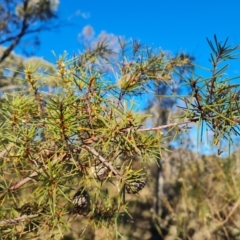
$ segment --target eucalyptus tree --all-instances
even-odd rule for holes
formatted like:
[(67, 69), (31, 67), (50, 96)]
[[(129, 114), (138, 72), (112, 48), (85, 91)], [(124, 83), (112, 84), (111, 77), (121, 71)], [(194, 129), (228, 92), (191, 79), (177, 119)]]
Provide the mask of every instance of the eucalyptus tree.
[[(57, 0), (23, 0), (19, 1), (15, 0), (1, 0), (0, 9), (0, 90), (3, 91), (16, 88), (16, 77), (20, 75), (17, 70), (23, 70), (23, 56), (32, 56), (36, 49), (40, 45), (39, 33), (52, 30), (60, 27), (60, 24), (57, 20), (57, 12), (59, 1)], [(15, 70), (14, 72), (8, 69)]]

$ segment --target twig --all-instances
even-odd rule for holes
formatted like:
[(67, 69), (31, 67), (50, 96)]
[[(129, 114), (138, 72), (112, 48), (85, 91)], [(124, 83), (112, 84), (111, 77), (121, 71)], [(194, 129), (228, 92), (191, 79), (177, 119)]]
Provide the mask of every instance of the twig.
[(96, 150), (91, 147), (86, 145), (82, 145), (81, 147), (88, 150), (89, 151), (95, 156), (107, 167), (112, 171), (115, 175), (120, 176), (120, 173), (116, 170), (114, 168), (110, 162), (109, 162), (99, 154)]
[(42, 172), (43, 170), (44, 169), (40, 169), (38, 172), (34, 172), (28, 177), (23, 179), (17, 183), (13, 185), (13, 186), (8, 189), (11, 191), (13, 191), (19, 188), (23, 185), (27, 183), (28, 181), (32, 180), (33, 177), (38, 176), (38, 174)]
[[(43, 168), (40, 168), (36, 173), (36, 171), (31, 174), (30, 176), (23, 179), (17, 183), (13, 185), (13, 186), (8, 189), (11, 191), (13, 191), (19, 188), (23, 185), (27, 183), (28, 181), (32, 180), (32, 178), (39, 175), (39, 173), (43, 172)], [(58, 157), (54, 159), (52, 163), (55, 164), (59, 159), (59, 157)], [(64, 155), (61, 155), (62, 160), (66, 154), (62, 154)]]
[[(25, 34), (30, 25), (28, 23), (28, 15), (25, 14), (23, 19), (21, 28), (18, 34), (11, 44), (4, 50), (2, 56), (0, 58), (0, 63), (4, 61), (9, 55), (12, 51), (19, 43), (21, 39)], [(23, 5), (23, 11), (25, 12), (27, 9), (28, 5), (28, 1), (24, 1), (26, 2)]]
[(0, 221), (0, 226), (3, 226), (9, 224), (14, 224), (25, 221), (26, 220), (38, 217), (40, 215), (38, 214), (34, 214), (30, 215), (26, 215), (19, 217), (11, 219)]
[(225, 221), (223, 221), (218, 224), (218, 227), (222, 226), (229, 221), (229, 220), (234, 213), (236, 213), (236, 210), (239, 206), (240, 202), (240, 198), (239, 198), (231, 210), (228, 215), (224, 220)]
[(137, 130), (140, 131), (144, 131), (157, 130), (164, 129), (176, 126), (187, 124), (197, 121), (194, 119), (194, 121), (187, 121), (179, 123), (173, 123), (169, 124), (156, 127), (145, 128), (139, 129)]

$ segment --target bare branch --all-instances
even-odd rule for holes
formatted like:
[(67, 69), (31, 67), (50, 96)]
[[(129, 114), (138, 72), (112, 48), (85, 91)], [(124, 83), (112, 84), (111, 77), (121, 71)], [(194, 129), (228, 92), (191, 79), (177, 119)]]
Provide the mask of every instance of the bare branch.
[(157, 130), (169, 128), (177, 126), (191, 123), (197, 121), (195, 120), (193, 121), (187, 121), (179, 123), (173, 123), (169, 124), (156, 127), (147, 128), (139, 129), (137, 130), (140, 131), (146, 131)]
[(19, 217), (11, 219), (0, 221), (0, 226), (2, 226), (10, 224), (14, 224), (25, 221), (29, 219), (35, 218), (39, 216), (39, 214), (34, 214), (30, 215), (26, 215)]
[(27, 183), (29, 181), (33, 179), (33, 177), (38, 176), (38, 174), (42, 172), (44, 170), (42, 169), (41, 169), (37, 172), (33, 172), (29, 177), (25, 178), (19, 182), (15, 184), (11, 187), (10, 188), (9, 190), (13, 191), (19, 188), (23, 185)]
[(112, 171), (115, 175), (120, 176), (122, 175), (116, 170), (114, 168), (110, 162), (109, 162), (99, 154), (96, 150), (89, 146), (85, 145), (83, 145), (82, 148), (86, 149), (99, 159), (102, 163)]
[[(14, 191), (19, 188), (23, 185), (25, 184), (31, 180), (33, 180), (33, 177), (35, 177), (39, 175), (39, 173), (43, 172), (43, 168), (38, 169), (40, 170), (34, 172), (28, 177), (23, 179), (17, 183), (13, 185), (13, 186), (9, 188), (10, 191)], [(58, 157), (53, 160), (53, 164), (55, 164), (58, 160), (59, 162), (59, 158), (61, 157), (62, 160), (66, 154), (66, 153), (64, 154), (59, 157)]]
[[(3, 53), (0, 59), (0, 63), (4, 61), (9, 55), (12, 51), (19, 43), (21, 39), (25, 34), (25, 33), (29, 26), (27, 22), (28, 18), (27, 16), (29, 15), (25, 15), (24, 20), (23, 18), (22, 26), (19, 33), (16, 37), (14, 41), (10, 45)], [(28, 3), (26, 3), (28, 2), (24, 3), (24, 9), (26, 9)]]
[[(55, 24), (57, 25), (49, 26), (49, 27), (44, 25), (34, 29), (26, 29), (24, 33), (24, 36), (26, 36), (26, 35), (35, 33), (43, 31), (48, 31), (59, 28), (62, 25), (60, 24)], [(19, 38), (20, 33), (17, 34), (13, 36), (10, 36), (7, 38), (1, 41), (0, 40), (0, 44), (2, 44), (15, 40), (17, 38)]]

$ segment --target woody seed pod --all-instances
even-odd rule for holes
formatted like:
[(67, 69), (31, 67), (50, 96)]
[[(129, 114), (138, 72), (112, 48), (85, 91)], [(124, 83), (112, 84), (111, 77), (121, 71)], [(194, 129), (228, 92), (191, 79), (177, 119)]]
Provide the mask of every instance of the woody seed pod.
[(144, 188), (145, 184), (145, 182), (140, 180), (136, 180), (131, 182), (130, 182), (125, 185), (127, 193), (131, 194), (135, 194), (137, 193)]
[(80, 187), (76, 193), (75, 194), (73, 198), (72, 202), (74, 206), (70, 213), (82, 215), (87, 215), (88, 211), (89, 213), (90, 202), (90, 198), (88, 192), (83, 188), (85, 187)]

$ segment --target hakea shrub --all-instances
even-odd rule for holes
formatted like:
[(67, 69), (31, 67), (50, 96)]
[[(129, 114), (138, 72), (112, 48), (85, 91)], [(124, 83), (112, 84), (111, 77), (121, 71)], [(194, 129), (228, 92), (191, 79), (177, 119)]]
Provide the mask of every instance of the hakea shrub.
[[(180, 126), (198, 122), (201, 139), (205, 125), (214, 133), (210, 142), (218, 146), (218, 154), (222, 153), (225, 140), (233, 141), (233, 135), (239, 135), (238, 127), (239, 123), (239, 96), (238, 85), (228, 83), (233, 79), (224, 78), (228, 65), (221, 67), (223, 62), (232, 59), (232, 52), (240, 48), (227, 46), (227, 41), (219, 43), (215, 35), (215, 44), (207, 40), (212, 50), (211, 61), (213, 66), (210, 77), (195, 75), (191, 72), (191, 77), (180, 76), (192, 92), (191, 98), (182, 97), (185, 104), (177, 122), (155, 127), (144, 126), (149, 116), (142, 112), (140, 97), (146, 97), (162, 84), (172, 86), (174, 76), (183, 72), (184, 68), (193, 70), (192, 65), (187, 55), (182, 54), (178, 57), (172, 58), (162, 51), (154, 51), (149, 48), (144, 48), (137, 42), (133, 42), (131, 57), (126, 56), (126, 43), (121, 43), (122, 52), (119, 59), (113, 58), (114, 54), (104, 43), (99, 43), (95, 49), (88, 49), (77, 57), (69, 60), (66, 55), (58, 57), (55, 72), (48, 73), (44, 65), (28, 63), (20, 74), (23, 78), (18, 80), (21, 85), (20, 90), (3, 96), (1, 100), (0, 137), (0, 230), (2, 239), (18, 239), (22, 237), (26, 239), (61, 239), (71, 228), (76, 219), (81, 219), (77, 223), (82, 222), (77, 227), (83, 234), (90, 225), (95, 230), (101, 228), (112, 228), (115, 239), (121, 235), (118, 231), (117, 225), (124, 215), (129, 215), (126, 195), (138, 194), (146, 185), (146, 172), (142, 163), (159, 163), (165, 144), (182, 132)], [(157, 193), (159, 199), (163, 193)], [(175, 128), (174, 134), (169, 132)]]
[[(50, 75), (51, 85), (48, 81), (48, 76), (42, 66), (28, 64), (22, 73), (23, 77), (21, 91), (5, 94), (1, 104), (1, 167), (0, 186), (1, 192), (0, 199), (0, 223), (3, 239), (25, 236), (35, 236), (49, 238), (57, 238), (64, 235), (71, 226), (71, 222), (76, 218), (81, 218), (83, 231), (90, 224), (95, 227), (115, 226), (122, 215), (128, 212), (125, 194), (138, 194), (145, 186), (146, 175), (141, 162), (152, 162), (159, 158), (159, 145), (163, 140), (162, 134), (157, 135), (149, 129), (143, 129), (142, 125), (147, 116), (136, 110), (136, 105), (129, 98), (144, 92), (151, 78), (157, 81), (166, 81), (166, 76), (170, 76), (172, 69), (165, 69), (167, 61), (163, 53), (149, 54), (146, 58), (134, 63), (122, 62), (115, 71), (116, 82), (107, 80), (114, 76), (110, 73), (103, 74), (104, 68), (99, 62), (104, 53), (110, 54), (105, 44), (99, 44), (95, 50), (84, 52), (79, 58), (69, 59), (64, 55), (59, 58), (56, 65), (56, 74)], [(134, 161), (140, 161), (138, 169), (132, 167)], [(127, 79), (125, 75), (134, 76), (134, 81)]]

